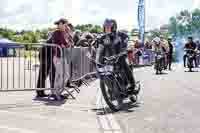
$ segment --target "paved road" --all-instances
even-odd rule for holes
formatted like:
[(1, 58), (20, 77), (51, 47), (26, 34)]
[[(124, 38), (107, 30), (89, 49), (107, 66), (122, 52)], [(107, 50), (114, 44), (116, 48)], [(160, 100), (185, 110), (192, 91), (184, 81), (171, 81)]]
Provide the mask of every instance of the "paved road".
[(176, 65), (176, 69), (161, 76), (157, 76), (153, 73), (152, 68), (143, 68), (135, 72), (137, 76), (137, 79), (141, 80), (142, 86), (142, 91), (139, 98), (139, 102), (137, 107), (131, 108), (129, 110), (125, 110), (114, 114), (118, 122), (125, 133), (200, 133), (200, 106), (199, 108), (200, 102), (200, 72), (191, 73), (185, 72), (181, 65)]
[(65, 132), (74, 133), (98, 133), (102, 130), (99, 127), (99, 119), (96, 114), (97, 113), (96, 108), (96, 96), (97, 88), (94, 86), (98, 83), (94, 83), (89, 85), (91, 86), (89, 87), (82, 86), (80, 94), (74, 93), (76, 100), (70, 98), (65, 101), (56, 102), (46, 99), (40, 99), (35, 100), (34, 98), (35, 92), (18, 92), (0, 93), (0, 133), (67, 133)]

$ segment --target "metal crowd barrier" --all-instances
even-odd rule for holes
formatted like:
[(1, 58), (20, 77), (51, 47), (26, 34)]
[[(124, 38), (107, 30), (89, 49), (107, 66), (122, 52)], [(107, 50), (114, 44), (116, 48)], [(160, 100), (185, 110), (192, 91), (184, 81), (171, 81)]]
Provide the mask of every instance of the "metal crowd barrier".
[(145, 49), (142, 56), (144, 56), (142, 58), (143, 62), (142, 60), (143, 64), (144, 65), (152, 65), (153, 64), (155, 59), (154, 52), (150, 49)]
[[(87, 53), (93, 53), (95, 59), (95, 51), (91, 48), (85, 47), (69, 48), (67, 49), (61, 48), (57, 45), (51, 44), (33, 44), (19, 44), (15, 46), (9, 46), (8, 50), (8, 54), (4, 54), (0, 53), (1, 57), (0, 58), (0, 92), (17, 91), (24, 91), (47, 90), (51, 90), (51, 91), (55, 89), (55, 87), (59, 87), (62, 91), (65, 90), (67, 91), (65, 87), (66, 80), (74, 81), (82, 78), (86, 75), (92, 74), (96, 72), (95, 67), (87, 56)], [(154, 60), (153, 52), (150, 50), (146, 50), (143, 54), (141, 63), (146, 64), (151, 64)], [(44, 81), (38, 79), (39, 75), (43, 77)], [(57, 55), (56, 58), (52, 55)], [(146, 52), (147, 57), (144, 56)], [(53, 71), (55, 71), (55, 76), (53, 72)], [(57, 62), (56, 65), (53, 63)], [(147, 60), (146, 62), (143, 60)]]
[[(29, 43), (31, 44), (24, 44), (20, 43), (13, 47), (8, 46), (7, 50), (7, 54), (1, 54), (0, 61), (0, 91), (27, 91), (45, 89), (50, 88), (50, 86), (48, 83), (48, 77), (44, 84), (48, 86), (47, 87), (41, 88), (37, 88), (37, 79), (38, 81), (40, 63), (39, 56), (39, 52), (43, 46), (47, 46), (52, 48), (52, 49), (56, 48), (56, 49), (60, 50), (59, 46), (51, 44), (35, 44)], [(11, 53), (16, 53), (14, 54), (9, 54)], [(46, 62), (44, 63), (47, 63), (47, 59)], [(44, 50), (47, 51), (47, 50), (48, 49)], [(62, 55), (62, 50), (61, 53)]]
[(133, 65), (137, 67), (138, 66), (148, 66), (153, 64), (155, 59), (154, 54), (154, 52), (150, 49), (143, 49), (145, 50), (140, 50), (141, 54), (139, 57), (137, 54), (132, 55), (134, 56), (133, 61)]
[(89, 53), (94, 52), (91, 48), (87, 47), (78, 47), (76, 48), (72, 48), (71, 51), (71, 66), (72, 64), (71, 69), (72, 67), (71, 74), (71, 79), (74, 80), (75, 80), (85, 75), (86, 74), (97, 71), (95, 70), (95, 66), (90, 60), (87, 56), (88, 51)]
[[(8, 53), (5, 57), (1, 53), (0, 62), (0, 92), (5, 91), (3, 92), (14, 91), (24, 91), (47, 90), (52, 90), (53, 85), (56, 81), (53, 82), (52, 78), (57, 76), (52, 74), (53, 68), (52, 61), (56, 61), (62, 63), (69, 65), (69, 69), (64, 68), (65, 66), (61, 64), (63, 71), (69, 74), (70, 80), (75, 80), (91, 72), (95, 72), (94, 66), (86, 56), (87, 52), (91, 52), (91, 48), (73, 48), (65, 49), (61, 48), (57, 45), (51, 44), (21, 44), (21, 42), (18, 46), (14, 47), (8, 47)], [(41, 80), (38, 81), (39, 74), (49, 75), (45, 77), (46, 79), (43, 85)], [(58, 54), (58, 58), (54, 58), (51, 54)], [(63, 77), (63, 83), (67, 81), (64, 79), (64, 75), (58, 75)], [(13, 50), (15, 54), (8, 54)], [(39, 72), (42, 65), (43, 69)], [(40, 59), (38, 58), (40, 54)], [(39, 86), (38, 88), (38, 84), (40, 84)]]

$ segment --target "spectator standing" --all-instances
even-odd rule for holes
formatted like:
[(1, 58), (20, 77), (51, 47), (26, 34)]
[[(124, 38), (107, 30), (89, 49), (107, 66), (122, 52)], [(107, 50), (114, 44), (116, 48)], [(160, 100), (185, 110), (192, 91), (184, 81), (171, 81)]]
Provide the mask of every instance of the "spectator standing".
[(168, 56), (168, 60), (169, 70), (171, 70), (171, 66), (173, 59), (173, 48), (172, 39), (170, 36), (168, 39), (169, 51)]
[[(40, 64), (39, 76), (38, 79), (37, 84), (37, 88), (45, 88), (45, 82), (48, 75), (50, 75), (50, 80), (51, 88), (54, 88), (55, 71), (55, 67), (53, 61), (53, 57), (56, 56), (60, 57), (60, 53), (59, 50), (49, 46), (43, 46), (39, 54)], [(70, 38), (72, 38), (71, 35), (70, 33), (69, 35), (69, 29), (67, 29), (68, 22), (66, 19), (62, 18), (61, 19), (55, 22), (54, 24), (57, 25), (57, 29), (48, 37), (47, 43), (56, 44), (63, 48), (69, 48), (72, 43), (73, 43)], [(44, 90), (40, 90), (36, 91), (37, 95), (36, 97), (45, 97), (49, 96), (45, 94)]]
[(135, 58), (136, 61), (136, 65), (139, 65), (140, 63), (140, 57), (142, 54), (140, 50), (140, 44), (139, 40), (136, 40), (134, 47), (136, 49)]

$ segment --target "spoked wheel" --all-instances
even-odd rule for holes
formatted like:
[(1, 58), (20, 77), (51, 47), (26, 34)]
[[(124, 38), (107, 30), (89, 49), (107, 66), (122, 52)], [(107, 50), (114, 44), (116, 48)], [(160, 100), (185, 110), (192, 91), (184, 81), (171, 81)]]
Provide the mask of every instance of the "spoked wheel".
[(156, 75), (158, 75), (160, 72), (161, 63), (160, 59), (156, 59), (155, 64)]
[(190, 60), (188, 60), (188, 64), (189, 72), (192, 72), (192, 66), (193, 68), (192, 64), (192, 61)]
[(100, 85), (104, 99), (105, 99), (105, 101), (111, 110), (115, 111), (119, 111), (120, 110), (123, 103), (123, 99), (120, 95), (119, 87), (116, 80), (114, 78), (113, 80), (109, 78), (104, 78), (106, 79), (100, 80)]
[(130, 101), (134, 104), (136, 104), (138, 97), (137, 95), (134, 95), (129, 97)]

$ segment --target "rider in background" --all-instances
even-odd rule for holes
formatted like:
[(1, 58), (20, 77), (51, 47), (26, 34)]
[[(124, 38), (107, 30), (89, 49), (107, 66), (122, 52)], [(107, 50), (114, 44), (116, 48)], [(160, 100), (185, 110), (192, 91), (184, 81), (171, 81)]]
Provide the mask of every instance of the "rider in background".
[(161, 54), (165, 52), (163, 45), (162, 46), (161, 41), (159, 37), (157, 37), (153, 39), (152, 42), (152, 51), (156, 53), (161, 53)]
[[(188, 42), (185, 44), (184, 49), (185, 50), (186, 49), (190, 49), (194, 50), (195, 55), (194, 59), (196, 68), (197, 66), (196, 54), (195, 50), (196, 51), (197, 46), (195, 42), (193, 41), (193, 37), (191, 36), (188, 37)], [(184, 67), (186, 67), (186, 63), (187, 53), (185, 53), (183, 57)]]
[[(159, 37), (157, 37), (153, 39), (152, 42), (152, 51), (156, 54), (162, 54), (160, 55), (165, 54), (165, 51), (163, 45), (162, 46), (161, 41)], [(157, 60), (157, 56), (155, 56), (155, 63)]]
[[(97, 52), (96, 59), (96, 61), (102, 64), (104, 64), (104, 57), (109, 57), (118, 54), (122, 52), (127, 51), (127, 47), (129, 39), (127, 34), (117, 31), (117, 22), (113, 19), (106, 19), (104, 22), (103, 27), (104, 33), (100, 38), (98, 41), (99, 45)], [(126, 61), (126, 57), (121, 57), (118, 62), (120, 67), (124, 70), (129, 81), (128, 88), (129, 93), (131, 94), (135, 94), (139, 93), (135, 90), (135, 80), (133, 76), (133, 73), (129, 67), (128, 63)], [(97, 70), (100, 66), (97, 65)]]

